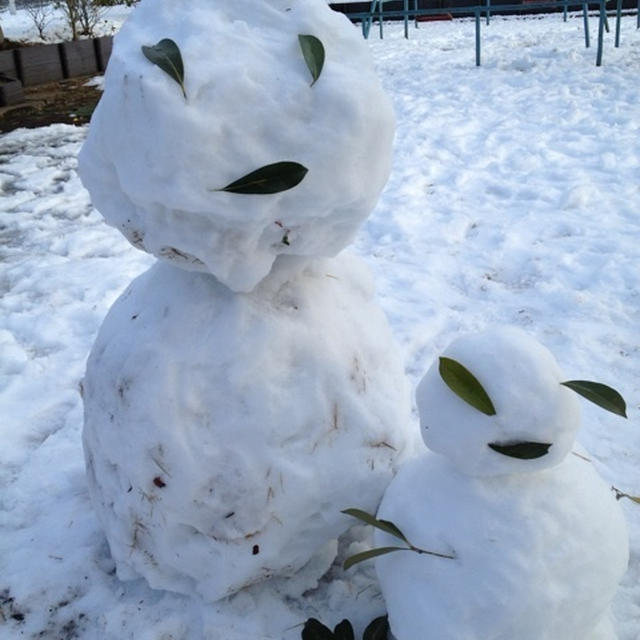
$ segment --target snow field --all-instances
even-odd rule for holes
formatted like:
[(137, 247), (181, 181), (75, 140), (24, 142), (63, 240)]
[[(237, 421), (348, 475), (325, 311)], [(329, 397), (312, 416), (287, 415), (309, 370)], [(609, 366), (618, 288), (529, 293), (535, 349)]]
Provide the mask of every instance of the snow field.
[[(408, 374), (414, 385), (445, 346), (459, 335), (499, 323), (518, 324), (548, 346), (569, 378), (594, 378), (618, 388), (629, 402), (628, 422), (584, 405), (581, 437), (604, 480), (630, 493), (640, 494), (640, 435), (637, 427), (640, 390), (638, 232), (640, 140), (637, 73), (640, 47), (634, 17), (623, 20), (621, 49), (615, 51), (608, 35), (602, 68), (593, 66), (593, 51), (584, 51), (579, 21), (553, 17), (497, 20), (483, 31), (483, 67), (473, 68), (473, 24), (466, 21), (422, 26), (405, 42), (400, 25), (387, 27), (385, 41), (368, 41), (383, 83), (392, 96), (398, 124), (392, 174), (377, 208), (356, 238), (356, 250), (374, 270), (379, 299), (402, 346)], [(76, 635), (84, 639), (227, 639), (292, 640), (300, 638), (300, 623), (311, 614), (333, 625), (345, 616), (352, 619), (357, 632), (384, 610), (372, 566), (363, 565), (345, 574), (337, 563), (319, 587), (302, 599), (288, 599), (282, 584), (253, 588), (211, 608), (177, 595), (149, 590), (142, 581), (120, 583), (88, 499), (80, 439), (82, 412), (78, 386), (89, 350), (108, 308), (134, 277), (149, 267), (153, 259), (135, 250), (92, 209), (75, 173), (75, 158), (87, 131), (63, 125), (32, 131), (18, 131), (0, 137), (2, 323), (0, 493), (0, 602), (7, 621), (0, 626), (0, 637)], [(630, 533), (630, 564), (612, 606), (619, 640), (636, 640), (640, 623), (640, 508), (621, 500)], [(341, 540), (337, 561), (372, 544), (366, 528), (354, 527), (354, 540)]]

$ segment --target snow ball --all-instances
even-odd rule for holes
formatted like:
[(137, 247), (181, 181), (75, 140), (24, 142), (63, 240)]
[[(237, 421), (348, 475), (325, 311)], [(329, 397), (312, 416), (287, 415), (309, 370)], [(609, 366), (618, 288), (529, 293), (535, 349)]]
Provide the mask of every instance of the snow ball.
[[(133, 245), (188, 270), (209, 271), (234, 291), (249, 291), (268, 274), (278, 254), (331, 257), (351, 242), (361, 222), (370, 214), (389, 175), (395, 122), (390, 101), (382, 89), (361, 33), (344, 16), (331, 10), (324, 0), (236, 0), (227, 3), (208, 0), (142, 0), (116, 37), (105, 80), (105, 90), (91, 121), (88, 137), (80, 154), (79, 173), (96, 206), (109, 224), (119, 229)], [(300, 184), (286, 191), (265, 195), (231, 193), (219, 190), (262, 167), (281, 162), (295, 162), (309, 170)], [(184, 93), (176, 80), (144, 56), (140, 47), (154, 45), (165, 38), (178, 44), (184, 67)], [(315, 84), (299, 43), (299, 35), (312, 35), (322, 41), (326, 60)]]
[[(376, 568), (389, 615), (391, 630), (397, 640), (432, 638), (440, 640), (480, 639), (505, 640), (616, 640), (609, 621), (609, 607), (629, 560), (628, 536), (621, 507), (588, 460), (571, 455), (558, 465), (535, 474), (475, 477), (460, 473), (449, 461), (428, 451), (403, 466), (384, 495), (377, 517), (393, 521), (414, 545), (426, 550), (455, 555), (455, 560), (402, 551), (377, 558)], [(399, 545), (397, 539), (376, 530), (375, 546)]]
[[(291, 280), (281, 257), (273, 272), (250, 294), (234, 294), (209, 274), (190, 272), (160, 262), (135, 280), (108, 313), (91, 352), (84, 381), (85, 424), (83, 436), (90, 491), (122, 580), (143, 576), (151, 586), (216, 600), (272, 576), (292, 576), (304, 566), (318, 578), (327, 570), (336, 553), (335, 539), (353, 523), (339, 511), (355, 505), (374, 512), (410, 437), (411, 408), (409, 388), (388, 324), (375, 299), (369, 274), (358, 259), (344, 256), (312, 262)], [(298, 583), (311, 585), (310, 574)]]
[[(442, 354), (460, 363), (479, 381), (493, 403), (497, 414), (489, 416), (470, 405), (447, 386), (439, 372), (439, 358), (435, 361), (417, 387), (416, 399), (420, 415), (421, 431), (425, 443), (430, 449), (447, 457), (463, 472), (473, 475), (486, 475), (535, 471), (558, 464), (570, 451), (580, 424), (579, 400), (575, 393), (560, 384), (568, 379), (560, 370), (552, 354), (544, 347), (520, 329), (513, 327), (500, 327), (457, 339)], [(546, 454), (534, 459), (521, 459), (509, 456), (492, 449), (489, 445), (509, 446), (518, 443), (535, 443), (551, 445)]]

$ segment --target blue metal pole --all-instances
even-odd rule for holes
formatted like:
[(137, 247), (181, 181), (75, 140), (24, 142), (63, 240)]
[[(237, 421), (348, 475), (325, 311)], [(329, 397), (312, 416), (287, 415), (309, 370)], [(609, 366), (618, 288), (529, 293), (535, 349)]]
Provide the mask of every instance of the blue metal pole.
[(476, 53), (476, 66), (480, 66), (481, 62), (481, 55), (480, 46), (481, 48), (480, 39), (480, 24), (481, 10), (479, 6), (474, 9), (475, 17), (475, 25)]
[(589, 26), (588, 15), (588, 4), (584, 2), (583, 7), (583, 20), (584, 24), (585, 42), (585, 47), (590, 48)]
[(600, 14), (599, 18), (598, 39), (598, 44), (596, 60), (596, 66), (601, 66), (602, 64), (603, 36), (604, 34), (604, 26), (606, 18), (606, 6), (605, 4), (606, 0), (600, 0)]
[(486, 0), (486, 24), (489, 25), (490, 23), (491, 2), (491, 0)]
[(404, 14), (404, 32), (405, 40), (409, 38), (408, 24), (409, 12), (409, 5), (408, 0), (404, 0), (404, 4), (403, 8)]
[(378, 0), (379, 16), (379, 25), (380, 39), (383, 39), (383, 6), (384, 0)]
[(618, 48), (620, 43), (620, 32), (621, 18), (622, 0), (617, 0), (616, 9), (616, 22), (615, 43), (615, 47)]
[(563, 21), (566, 22), (567, 22), (568, 5), (567, 2), (564, 2), (563, 11)]

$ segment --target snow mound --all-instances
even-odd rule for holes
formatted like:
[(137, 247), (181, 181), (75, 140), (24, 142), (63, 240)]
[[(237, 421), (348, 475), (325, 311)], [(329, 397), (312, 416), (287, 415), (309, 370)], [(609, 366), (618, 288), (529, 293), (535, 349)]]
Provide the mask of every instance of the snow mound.
[[(628, 538), (621, 508), (590, 462), (571, 454), (559, 465), (535, 474), (517, 474), (479, 478), (460, 473), (444, 458), (428, 452), (404, 465), (385, 494), (377, 516), (394, 522), (415, 546), (443, 553), (455, 552), (455, 560), (403, 552), (380, 557), (375, 564), (389, 613), (391, 628), (397, 640), (415, 640), (419, 638), (497, 640), (557, 640), (562, 639), (615, 640), (607, 610), (628, 562)], [(376, 531), (376, 546), (397, 545), (397, 539)]]
[[(580, 404), (576, 393), (561, 385), (566, 379), (551, 352), (518, 327), (496, 327), (480, 333), (457, 338), (442, 354), (460, 363), (479, 381), (494, 404), (496, 415), (486, 415), (463, 400), (447, 386), (439, 371), (439, 358), (435, 361), (419, 384), (416, 393), (424, 442), (433, 451), (449, 458), (461, 472), (479, 476), (520, 472), (531, 472), (559, 464), (571, 450), (580, 422)], [(534, 459), (522, 459), (504, 455), (488, 445), (509, 445), (515, 443), (539, 443), (551, 445), (546, 454)]]
[[(329, 9), (324, 0), (236, 0), (224, 3), (207, 0), (142, 0), (116, 37), (105, 81), (105, 91), (91, 122), (88, 138), (80, 154), (79, 175), (106, 221), (120, 230), (133, 245), (190, 270), (210, 272), (234, 291), (250, 291), (268, 273), (278, 254), (318, 257), (334, 256), (352, 241), (360, 223), (370, 214), (389, 175), (395, 122), (391, 105), (375, 73), (369, 50), (360, 33), (345, 17)], [(219, 190), (260, 168), (279, 162), (297, 162), (309, 170), (300, 184), (280, 193), (261, 195), (232, 193)], [(144, 56), (140, 47), (153, 45), (166, 38), (176, 41), (184, 61), (184, 96), (178, 82)], [(326, 59), (320, 76), (315, 84), (299, 44), (299, 35), (313, 35), (323, 43)]]
[(90, 491), (122, 580), (144, 575), (151, 586), (215, 600), (274, 575), (289, 577), (305, 565), (317, 580), (335, 557), (335, 538), (352, 523), (339, 510), (355, 505), (375, 511), (409, 438), (411, 394), (385, 318), (374, 299), (368, 272), (356, 258), (342, 257), (311, 262), (295, 279), (290, 279), (286, 257), (280, 259), (271, 275), (251, 294), (234, 294), (209, 274), (194, 273), (160, 262), (134, 281), (109, 311), (91, 353), (84, 381), (85, 425), (83, 435)]

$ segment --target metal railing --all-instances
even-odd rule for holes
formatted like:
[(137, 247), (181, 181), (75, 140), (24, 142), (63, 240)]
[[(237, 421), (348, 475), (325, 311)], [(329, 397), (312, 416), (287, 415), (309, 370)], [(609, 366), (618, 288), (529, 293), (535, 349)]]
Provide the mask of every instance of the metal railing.
[[(491, 16), (503, 12), (515, 13), (534, 8), (539, 9), (562, 9), (565, 21), (569, 8), (576, 7), (582, 9), (585, 40), (585, 47), (590, 48), (590, 39), (588, 15), (590, 7), (597, 11), (598, 21), (598, 29), (596, 59), (596, 66), (602, 66), (604, 31), (608, 29), (606, 6), (606, 0), (589, 0), (585, 2), (578, 0), (537, 0), (528, 3), (491, 5), (491, 0), (479, 0), (478, 4), (441, 8), (420, 8), (417, 0), (403, 0), (403, 9), (385, 9), (385, 0), (371, 0), (369, 12), (348, 14), (351, 19), (360, 20), (364, 37), (368, 39), (374, 21), (378, 21), (380, 38), (384, 37), (384, 19), (403, 19), (405, 39), (409, 37), (409, 22), (414, 21), (416, 28), (421, 17), (435, 16), (444, 14), (461, 15), (473, 15), (475, 20), (475, 62), (478, 67), (481, 63), (481, 20), (484, 15), (486, 25), (490, 23)], [(617, 0), (616, 45), (618, 47), (622, 0)], [(638, 24), (640, 29), (640, 0), (638, 0), (639, 10)]]

